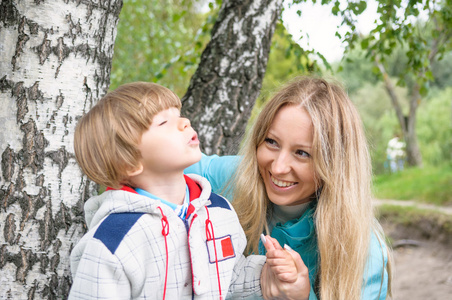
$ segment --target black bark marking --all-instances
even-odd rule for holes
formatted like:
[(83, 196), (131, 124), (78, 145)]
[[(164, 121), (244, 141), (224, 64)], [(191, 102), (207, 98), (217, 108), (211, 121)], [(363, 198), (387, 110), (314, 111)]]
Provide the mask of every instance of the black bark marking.
[(10, 185), (4, 191), (3, 188), (0, 192), (1, 199), (1, 205), (2, 209), (6, 212), (7, 211), (7, 207), (12, 204), (16, 201), (16, 199), (13, 195), (16, 187), (14, 183), (10, 183)]
[(38, 283), (36, 279), (33, 282), (33, 283), (27, 294), (27, 298), (28, 300), (32, 300), (36, 298), (33, 297), (35, 297), (35, 293), (38, 287)]
[(7, 74), (0, 79), (0, 91), (3, 92), (7, 91), (12, 89), (13, 85), (12, 81), (7, 80)]
[(64, 98), (65, 99), (62, 93), (61, 94), (61, 90), (60, 89), (60, 93), (56, 98), (56, 109), (59, 110), (62, 106), (64, 102)]
[(28, 272), (32, 269), (33, 266), (36, 261), (36, 253), (35, 255), (31, 249), (29, 249), (21, 248), (19, 253), (18, 254), (13, 256), (12, 258), (12, 262), (16, 265), (17, 269), (16, 274), (16, 280), (22, 283), (25, 283)]
[(15, 244), (14, 243), (16, 228), (14, 214), (10, 213), (7, 217), (4, 226), (3, 234), (4, 236), (5, 242), (9, 243), (11, 245)]
[(53, 253), (55, 253), (55, 255), (51, 258), (50, 263), (50, 267), (51, 271), (56, 272), (59, 264), (60, 262), (60, 257), (59, 252), (61, 248), (62, 244), (62, 242), (58, 239), (57, 238), (53, 244)]
[(26, 90), (23, 85), (25, 84), (23, 82), (19, 82), (14, 85), (14, 86), (12, 90), (12, 97), (16, 97), (17, 107), (17, 109), (16, 120), (19, 125), (23, 119), (28, 112), (28, 103), (26, 95)]
[(30, 167), (33, 173), (37, 173), (37, 171), (42, 170), (44, 165), (44, 157), (45, 159), (44, 149), (48, 146), (49, 142), (45, 138), (42, 132), (37, 130), (34, 120), (30, 120), (26, 123), (19, 127), (24, 133), (23, 142), (23, 146), (19, 153), (19, 157), (23, 164), (23, 168)]
[(57, 78), (61, 67), (63, 62), (69, 55), (70, 52), (71, 54), (71, 49), (65, 45), (64, 40), (61, 36), (59, 39), (58, 37), (58, 42), (57, 46), (53, 47), (53, 52), (58, 58), (59, 65), (57, 69), (56, 68), (55, 78)]
[(51, 159), (53, 163), (57, 164), (59, 167), (59, 175), (61, 178), (61, 175), (66, 166), (67, 166), (70, 154), (67, 152), (64, 146), (62, 146), (59, 150), (55, 151), (50, 151), (45, 155)]
[(22, 214), (20, 229), (21, 233), (24, 230), (25, 226), (29, 221), (34, 219), (38, 210), (45, 204), (39, 196), (31, 196), (24, 192), (22, 192), (22, 197), (18, 199), (19, 204), (21, 208)]
[(58, 291), (57, 293), (58, 287), (58, 278), (56, 274), (51, 274), (49, 282), (44, 287), (42, 290), (41, 295), (42, 293), (43, 298), (48, 299), (58, 299)]
[[(69, 31), (63, 36), (65, 36), (69, 37), (72, 41), (73, 46), (75, 41), (76, 37), (82, 34), (82, 28), (80, 23), (80, 19), (75, 25), (72, 19), (72, 15), (71, 14), (67, 14), (69, 15), (66, 15), (66, 19), (69, 24)], [(90, 3), (89, 2), (88, 7), (92, 7), (92, 4)]]
[(17, 60), (20, 56), (21, 53), (23, 53), (23, 50), (26, 43), (29, 39), (29, 36), (24, 33), (24, 27), (26, 22), (26, 18), (24, 17), (20, 19), (20, 20), (18, 28), (19, 35), (17, 41), (15, 50), (15, 54), (13, 55), (11, 63), (13, 67), (12, 70), (13, 71), (17, 70), (16, 69), (16, 64)]
[(27, 24), (29, 27), (30, 34), (35, 35), (37, 35), (39, 32), (39, 25), (35, 22), (28, 20), (27, 19)]
[(44, 99), (43, 94), (40, 90), (39, 87), (39, 83), (40, 82), (36, 81), (31, 88), (28, 89), (28, 98), (35, 101), (40, 100), (41, 103), (43, 103)]
[(46, 204), (46, 208), (45, 215), (43, 220), (39, 220), (39, 231), (40, 239), (41, 245), (40, 243), (40, 248), (42, 251), (46, 251), (50, 246), (53, 240), (54, 241), (55, 240), (57, 235), (57, 231), (55, 226), (55, 222), (52, 216), (52, 203), (49, 199)]
[(12, 181), (12, 177), (14, 173), (16, 161), (16, 156), (14, 152), (10, 147), (9, 144), (2, 154), (1, 166), (2, 170), (2, 175), (5, 182), (9, 182)]
[(39, 257), (40, 267), (40, 271), (42, 274), (46, 274), (47, 273), (47, 269), (49, 265), (50, 261), (50, 260), (47, 254), (41, 254)]
[(70, 213), (70, 211), (67, 206), (62, 203), (60, 205), (60, 209), (56, 215), (55, 218), (55, 224), (58, 228), (65, 229), (66, 233), (67, 233), (70, 228), (72, 224), (72, 219)]
[(51, 52), (51, 41), (47, 39), (48, 35), (46, 31), (42, 42), (36, 49), (38, 53), (39, 59), (40, 64), (43, 65), (47, 59)]
[(8, 255), (7, 246), (8, 245), (4, 244), (0, 247), (0, 269), (4, 269), (3, 268), (6, 264), (8, 261)]
[(16, 24), (19, 14), (18, 10), (17, 9), (14, 4), (14, 1), (10, 0), (2, 0), (0, 4), (0, 20), (4, 25), (6, 27), (12, 26)]

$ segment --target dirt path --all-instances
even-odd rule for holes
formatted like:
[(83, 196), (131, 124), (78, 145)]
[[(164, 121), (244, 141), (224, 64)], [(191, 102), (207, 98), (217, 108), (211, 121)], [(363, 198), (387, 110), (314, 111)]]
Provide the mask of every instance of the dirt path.
[[(452, 300), (452, 247), (436, 241), (419, 239), (419, 234), (411, 230), (406, 229), (402, 230), (393, 224), (383, 224), (386, 234), (393, 238), (394, 253), (394, 261), (393, 300)], [(431, 205), (420, 204), (413, 201), (381, 200), (377, 200), (376, 204), (388, 204), (406, 206), (413, 206), (427, 210), (431, 210), (438, 211), (445, 214), (452, 215), (452, 207), (439, 207)]]
[(426, 242), (414, 247), (410, 246), (397, 248), (394, 251), (395, 268), (393, 290), (393, 300), (422, 300), (426, 299), (433, 300), (447, 300), (452, 299), (452, 249), (447, 249), (442, 245), (436, 245)]

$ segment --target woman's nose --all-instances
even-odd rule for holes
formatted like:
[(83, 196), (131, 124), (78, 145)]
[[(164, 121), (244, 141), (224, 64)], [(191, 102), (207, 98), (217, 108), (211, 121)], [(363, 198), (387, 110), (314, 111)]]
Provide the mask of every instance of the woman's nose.
[(289, 172), (291, 167), (290, 166), (290, 156), (287, 154), (283, 152), (279, 152), (275, 158), (272, 164), (272, 173), (276, 175), (277, 174), (285, 174)]
[(186, 128), (191, 126), (191, 124), (189, 120), (190, 119), (184, 118), (181, 117), (179, 120), (178, 127), (181, 130), (187, 129)]

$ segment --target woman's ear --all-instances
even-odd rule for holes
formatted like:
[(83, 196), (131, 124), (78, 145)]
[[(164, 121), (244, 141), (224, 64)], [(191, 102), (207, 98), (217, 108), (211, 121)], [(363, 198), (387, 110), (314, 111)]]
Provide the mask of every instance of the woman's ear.
[(138, 165), (132, 170), (127, 171), (127, 175), (129, 178), (132, 177), (139, 175), (142, 173), (144, 168), (142, 163), (138, 163)]

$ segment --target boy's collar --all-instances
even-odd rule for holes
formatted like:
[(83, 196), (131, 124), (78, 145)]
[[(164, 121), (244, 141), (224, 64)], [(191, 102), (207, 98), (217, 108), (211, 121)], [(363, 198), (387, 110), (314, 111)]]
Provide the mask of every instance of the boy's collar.
[(189, 177), (185, 175), (184, 176), (185, 180), (189, 190), (190, 199), (190, 202), (195, 199), (199, 198), (199, 197), (201, 194), (201, 189), (199, 185), (192, 179)]
[[(197, 183), (192, 179), (188, 176), (184, 175), (185, 180), (189, 190), (190, 198), (189, 200), (191, 201), (195, 199), (200, 198), (199, 197), (201, 193), (201, 189)], [(132, 187), (126, 186), (122, 186), (119, 190), (130, 192), (136, 194), (138, 194)], [(112, 187), (107, 187), (106, 191), (112, 190), (116, 190), (118, 189), (110, 188)]]

